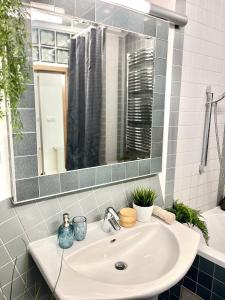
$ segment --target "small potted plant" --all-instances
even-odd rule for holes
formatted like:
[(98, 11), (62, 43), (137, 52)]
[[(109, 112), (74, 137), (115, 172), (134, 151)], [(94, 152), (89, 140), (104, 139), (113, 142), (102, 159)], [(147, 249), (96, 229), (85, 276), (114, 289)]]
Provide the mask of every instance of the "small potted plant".
[(153, 204), (157, 196), (156, 192), (150, 188), (137, 187), (132, 194), (133, 200), (133, 208), (136, 210), (137, 214), (137, 220), (141, 222), (149, 222), (151, 219), (151, 217), (153, 209)]

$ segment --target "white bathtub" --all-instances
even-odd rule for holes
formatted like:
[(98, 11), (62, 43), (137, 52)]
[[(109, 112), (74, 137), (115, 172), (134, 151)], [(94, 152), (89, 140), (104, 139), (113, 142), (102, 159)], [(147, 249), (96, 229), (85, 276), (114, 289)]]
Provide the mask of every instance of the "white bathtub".
[(202, 237), (202, 242), (200, 246), (198, 254), (207, 259), (219, 265), (224, 268), (225, 268), (225, 211), (221, 210), (219, 206), (215, 208), (210, 210), (204, 213), (203, 214), (207, 224), (210, 238), (209, 241), (209, 246), (206, 245), (203, 238)]

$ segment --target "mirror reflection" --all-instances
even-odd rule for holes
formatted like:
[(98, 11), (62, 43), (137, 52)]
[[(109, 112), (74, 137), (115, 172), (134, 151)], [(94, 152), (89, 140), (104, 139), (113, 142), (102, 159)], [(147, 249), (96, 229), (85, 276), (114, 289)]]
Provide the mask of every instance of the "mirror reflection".
[(155, 39), (150, 37), (96, 24), (88, 23), (80, 19), (76, 19), (45, 12), (38, 9), (32, 9), (32, 38), (37, 134), (38, 132), (38, 162), (39, 174), (44, 175), (124, 161), (147, 158), (151, 157), (152, 100), (153, 96)]

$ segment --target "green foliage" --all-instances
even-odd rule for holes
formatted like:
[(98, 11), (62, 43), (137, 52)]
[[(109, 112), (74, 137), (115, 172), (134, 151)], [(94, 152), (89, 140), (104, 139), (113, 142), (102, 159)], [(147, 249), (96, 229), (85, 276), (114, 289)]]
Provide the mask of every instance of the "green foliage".
[(17, 110), (18, 104), (20, 97), (25, 90), (25, 85), (29, 80), (30, 74), (29, 65), (27, 59), (27, 52), (28, 48), (25, 18), (26, 20), (26, 12), (20, 0), (0, 0), (0, 77), (0, 119), (4, 118), (4, 111), (1, 107), (5, 98), (11, 111), (12, 121), (12, 126), (15, 133), (20, 134), (22, 129), (22, 125), (19, 113)]
[(169, 211), (175, 214), (176, 216), (176, 220), (181, 223), (186, 223), (190, 226), (196, 226), (202, 233), (207, 245), (208, 245), (209, 238), (207, 226), (203, 219), (202, 218), (200, 211), (198, 210), (193, 209), (187, 206), (182, 203), (177, 202), (179, 201), (174, 201), (172, 207), (167, 209)]
[(133, 200), (135, 205), (143, 207), (147, 207), (152, 206), (154, 202), (157, 197), (157, 195), (155, 191), (150, 188), (137, 187), (132, 194)]

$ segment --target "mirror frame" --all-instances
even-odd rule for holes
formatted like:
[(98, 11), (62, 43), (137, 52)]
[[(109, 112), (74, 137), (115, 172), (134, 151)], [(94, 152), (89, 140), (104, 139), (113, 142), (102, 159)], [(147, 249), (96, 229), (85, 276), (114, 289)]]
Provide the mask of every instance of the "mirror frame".
[[(44, 175), (38, 176), (37, 155), (37, 145), (34, 90), (34, 85), (33, 81), (27, 85), (26, 91), (22, 97), (18, 107), (23, 125), (23, 140), (18, 140), (14, 134), (9, 134), (11, 157), (11, 163), (13, 194), (13, 203), (18, 204), (76, 192), (80, 190), (96, 187), (159, 173), (162, 169), (162, 149), (163, 145), (164, 111), (168, 43), (169, 23), (165, 21), (146, 15), (136, 12), (124, 7), (107, 3), (101, 0), (77, 0), (80, 4), (80, 8), (77, 2), (72, 15), (73, 18), (81, 18), (91, 22), (95, 22), (106, 26), (118, 28), (138, 34), (147, 35), (155, 38), (154, 82), (153, 103), (152, 136), (152, 152), (150, 158), (106, 165), (70, 171), (49, 175)], [(31, 37), (31, 23), (29, 19), (26, 26)], [(84, 9), (84, 1), (88, 2), (89, 10)], [(33, 64), (31, 50), (29, 58), (30, 64)], [(64, 6), (64, 10), (67, 14), (68, 8)], [(24, 3), (29, 8), (30, 4)], [(67, 15), (71, 14), (71, 9)], [(107, 12), (107, 17), (103, 14)], [(54, 12), (56, 10), (53, 4)]]

